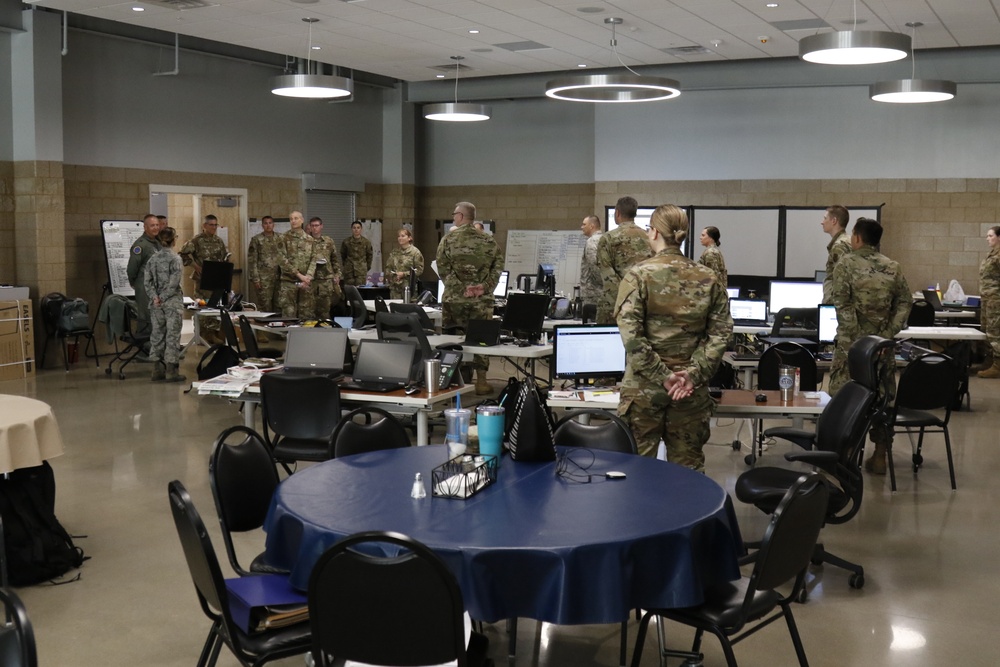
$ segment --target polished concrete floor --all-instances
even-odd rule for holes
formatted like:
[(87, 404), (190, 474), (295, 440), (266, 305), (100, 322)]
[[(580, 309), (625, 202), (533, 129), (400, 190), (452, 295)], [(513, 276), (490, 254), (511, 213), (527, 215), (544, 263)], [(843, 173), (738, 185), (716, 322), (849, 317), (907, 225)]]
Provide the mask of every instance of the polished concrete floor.
[[(148, 366), (139, 366), (122, 381), (80, 361), (71, 371), (45, 370), (29, 381), (0, 382), (0, 393), (33, 396), (54, 406), (67, 452), (52, 461), (57, 480), (57, 515), (90, 557), (79, 581), (61, 586), (39, 586), (19, 589), (34, 623), (42, 666), (146, 665), (188, 667), (195, 664), (208, 627), (196, 600), (167, 507), (166, 486), (171, 479), (183, 480), (201, 510), (224, 562), (207, 475), (207, 459), (215, 434), (242, 419), (234, 406), (220, 399), (183, 394), (186, 386), (147, 382)], [(853, 523), (825, 528), (823, 537), (829, 549), (865, 565), (867, 585), (861, 590), (850, 589), (846, 572), (828, 566), (811, 571), (809, 603), (794, 608), (811, 665), (987, 666), (1000, 664), (994, 631), (1000, 597), (998, 509), (1000, 502), (1000, 381), (972, 379), (972, 411), (955, 413), (952, 426), (959, 491), (950, 491), (942, 439), (934, 435), (925, 447), (925, 466), (916, 477), (910, 472), (907, 441), (897, 439), (898, 494), (890, 494), (887, 477), (868, 477), (863, 509)], [(523, 665), (617, 665), (618, 626), (559, 627), (521, 620), (516, 663)], [(736, 646), (741, 666), (792, 665), (796, 658), (780, 621)], [(745, 467), (742, 455), (729, 447), (736, 431), (730, 422), (716, 427), (708, 451), (708, 474), (729, 490)], [(744, 537), (760, 535), (766, 520), (756, 509), (736, 504)], [(502, 623), (486, 627), (498, 665), (505, 661), (507, 635)], [(670, 624), (666, 629), (670, 645), (687, 645), (691, 632)], [(705, 640), (706, 664), (724, 664), (714, 639)], [(657, 665), (654, 634), (646, 643), (642, 665)], [(781, 463), (782, 446), (771, 447), (764, 462)], [(497, 389), (510, 371), (493, 364)], [(219, 665), (237, 665), (231, 655), (223, 654)], [(248, 553), (261, 542), (255, 538), (244, 545)], [(193, 376), (193, 358), (182, 369)], [(281, 664), (302, 665), (301, 657)]]

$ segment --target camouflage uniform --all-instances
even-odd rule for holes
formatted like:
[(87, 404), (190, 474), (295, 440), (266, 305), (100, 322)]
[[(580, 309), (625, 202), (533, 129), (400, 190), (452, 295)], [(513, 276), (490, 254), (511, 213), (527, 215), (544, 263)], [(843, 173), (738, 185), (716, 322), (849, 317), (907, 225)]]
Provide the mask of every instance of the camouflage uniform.
[(603, 291), (597, 306), (597, 324), (614, 324), (616, 299), (619, 292), (619, 285), (627, 270), (635, 264), (653, 255), (644, 230), (635, 225), (634, 220), (622, 223), (615, 229), (603, 235), (598, 242), (597, 263), (600, 270), (603, 283)]
[(310, 317), (314, 311), (312, 291), (299, 288), (297, 273), (314, 277), (316, 268), (315, 255), (315, 240), (300, 228), (290, 230), (282, 235), (282, 255), (277, 307), (284, 318)]
[[(465, 327), (470, 319), (492, 319), (494, 302), (493, 291), (498, 283), (504, 260), (503, 255), (493, 236), (478, 230), (470, 223), (453, 228), (440, 241), (437, 251), (438, 271), (445, 285), (442, 304), (443, 327)], [(485, 293), (479, 297), (464, 297), (466, 286), (482, 285)], [(477, 354), (472, 365), (478, 370), (489, 370), (489, 358)]]
[(148, 237), (144, 232), (131, 246), (129, 259), (126, 272), (129, 283), (135, 290), (135, 303), (138, 316), (137, 321), (137, 334), (148, 334), (151, 329), (150, 305), (144, 281), (144, 271), (147, 263), (162, 247), (156, 239)]
[[(153, 256), (145, 266), (144, 279), (144, 288), (150, 299), (150, 311), (152, 322), (149, 359), (154, 362), (162, 361), (169, 366), (179, 364), (179, 349), (182, 321), (183, 303), (181, 287), (182, 263), (181, 259), (173, 250), (164, 248)], [(152, 305), (153, 297), (160, 297), (160, 306)]]
[[(225, 261), (228, 252), (222, 239), (216, 235), (210, 236), (201, 232), (184, 244), (179, 253), (184, 265), (189, 266), (196, 262), (201, 265), (206, 261)], [(196, 290), (200, 297), (207, 299), (211, 296), (211, 292), (204, 290)]]
[[(709, 421), (715, 406), (708, 393), (707, 383), (720, 363), (733, 327), (726, 291), (713, 271), (683, 256), (678, 247), (668, 247), (650, 259), (639, 263), (627, 271), (622, 281), (614, 311), (627, 355), (627, 368), (623, 379), (618, 413), (631, 427), (642, 455), (655, 457), (660, 439), (665, 441), (669, 461), (698, 470), (704, 470), (703, 447), (710, 435)], [(695, 388), (694, 393), (686, 399), (672, 401), (663, 385), (674, 371), (687, 370)]]
[(339, 283), (342, 270), (341, 262), (336, 250), (336, 242), (330, 237), (324, 235), (314, 239), (315, 245), (315, 257), (316, 265), (314, 279), (312, 283), (313, 319), (330, 319), (332, 306), (340, 302), (343, 297)]
[(418, 277), (424, 272), (424, 259), (421, 251), (411, 244), (407, 248), (398, 247), (392, 251), (385, 265), (385, 276), (390, 288), (390, 296), (394, 299), (403, 299), (405, 287), (409, 284), (409, 276), (400, 279), (395, 276), (395, 272), (408, 272), (411, 268), (415, 269)]
[(354, 239), (353, 235), (343, 241), (341, 245), (341, 258), (343, 262), (343, 278), (346, 284), (358, 286), (366, 284), (367, 274), (371, 267), (373, 256), (373, 248), (371, 242), (363, 236)]
[(994, 246), (981, 264), (980, 273), (981, 317), (982, 328), (987, 337), (993, 353), (994, 365), (1000, 363), (1000, 245)]
[(596, 232), (587, 238), (581, 262), (580, 274), (581, 296), (582, 303), (596, 305), (599, 301), (604, 288), (600, 270), (597, 264), (597, 250), (599, 241), (603, 234), (600, 232)]
[(823, 283), (823, 303), (833, 303), (832, 298), (832, 274), (837, 263), (846, 255), (852, 252), (852, 248), (849, 235), (845, 231), (841, 231), (835, 235), (827, 246), (828, 256), (825, 269), (826, 271), (826, 276)]
[[(847, 363), (848, 351), (852, 344), (864, 335), (875, 335), (891, 339), (905, 326), (912, 304), (912, 295), (899, 264), (866, 245), (844, 256), (835, 266), (831, 283), (832, 303), (836, 306), (838, 322), (835, 350), (831, 368), (829, 392), (832, 396), (850, 379)], [(893, 433), (884, 424), (874, 424), (869, 433), (876, 444), (888, 445)], [(893, 400), (895, 392), (894, 364), (886, 364), (884, 381), (889, 393), (888, 400)]]
[(256, 295), (256, 305), (260, 311), (270, 312), (274, 311), (279, 268), (282, 255), (281, 235), (274, 232), (271, 236), (261, 233), (251, 238), (248, 251), (248, 264), (249, 280), (252, 285), (260, 281), (262, 287)]
[(717, 246), (712, 245), (705, 248), (704, 252), (700, 256), (699, 263), (711, 269), (715, 272), (722, 287), (725, 288), (728, 284), (728, 275), (723, 255)]

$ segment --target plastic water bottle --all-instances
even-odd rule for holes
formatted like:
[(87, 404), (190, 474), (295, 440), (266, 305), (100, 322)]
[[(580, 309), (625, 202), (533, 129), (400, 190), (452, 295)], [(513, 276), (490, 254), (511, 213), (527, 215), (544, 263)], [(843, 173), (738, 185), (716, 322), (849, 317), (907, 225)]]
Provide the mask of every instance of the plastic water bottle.
[(418, 499), (422, 499), (426, 497), (426, 490), (423, 482), (421, 473), (417, 472), (415, 476), (411, 492), (411, 498)]

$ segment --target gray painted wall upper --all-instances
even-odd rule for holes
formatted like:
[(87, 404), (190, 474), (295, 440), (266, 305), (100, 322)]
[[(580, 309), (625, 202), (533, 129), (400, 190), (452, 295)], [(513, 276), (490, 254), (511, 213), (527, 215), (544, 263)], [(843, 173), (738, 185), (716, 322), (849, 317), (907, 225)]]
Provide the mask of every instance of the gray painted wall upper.
[(154, 72), (173, 69), (173, 50), (79, 31), (69, 32), (69, 53), (63, 60), (65, 163), (74, 164), (297, 178), (302, 172), (345, 173), (360, 176), (370, 183), (382, 180), (382, 91), (358, 86), (354, 102), (332, 104), (322, 101), (281, 98), (270, 93), (269, 78), (279, 73), (271, 68), (181, 50), (179, 76), (153, 76)]

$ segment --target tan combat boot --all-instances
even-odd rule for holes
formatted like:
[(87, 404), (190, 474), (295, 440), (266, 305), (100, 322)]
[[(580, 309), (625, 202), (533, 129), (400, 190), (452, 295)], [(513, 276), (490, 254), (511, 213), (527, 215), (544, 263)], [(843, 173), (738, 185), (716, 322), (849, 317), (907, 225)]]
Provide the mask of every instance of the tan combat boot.
[(186, 381), (186, 377), (178, 373), (178, 364), (169, 364), (166, 369), (165, 380), (167, 382), (181, 382)]
[(886, 449), (884, 445), (876, 443), (874, 453), (864, 463), (865, 470), (872, 474), (879, 475), (885, 475), (887, 470), (886, 453)]
[(978, 372), (977, 376), (981, 378), (996, 378), (1000, 377), (1000, 361), (995, 360), (992, 366), (984, 370)]
[(156, 382), (165, 380), (166, 374), (165, 364), (161, 361), (155, 361), (151, 376), (151, 381)]
[(494, 391), (487, 380), (487, 370), (476, 369), (475, 395), (489, 395)]

